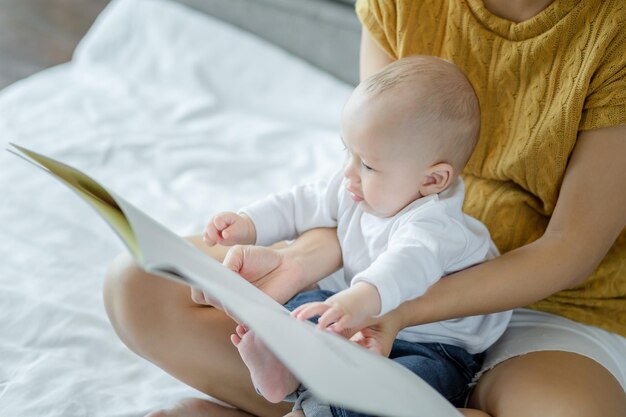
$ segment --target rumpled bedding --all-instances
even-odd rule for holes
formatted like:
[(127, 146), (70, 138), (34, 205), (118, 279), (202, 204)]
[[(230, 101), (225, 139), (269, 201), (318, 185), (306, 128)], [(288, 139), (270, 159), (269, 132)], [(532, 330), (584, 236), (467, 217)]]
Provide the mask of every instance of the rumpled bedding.
[[(0, 146), (13, 142), (62, 160), (88, 173), (180, 235), (198, 234), (213, 213), (235, 209), (271, 192), (284, 191), (296, 184), (328, 177), (339, 165), (343, 157), (339, 137), (339, 114), (351, 88), (254, 36), (178, 4), (160, 0), (115, 0), (109, 5), (80, 44), (71, 62), (42, 72), (17, 83), (0, 92)], [(45, 416), (141, 416), (154, 409), (171, 405), (183, 397), (204, 395), (180, 383), (127, 349), (115, 334), (105, 315), (100, 288), (109, 261), (124, 248), (108, 227), (86, 204), (49, 176), (8, 153), (0, 151), (0, 416), (40, 417)]]

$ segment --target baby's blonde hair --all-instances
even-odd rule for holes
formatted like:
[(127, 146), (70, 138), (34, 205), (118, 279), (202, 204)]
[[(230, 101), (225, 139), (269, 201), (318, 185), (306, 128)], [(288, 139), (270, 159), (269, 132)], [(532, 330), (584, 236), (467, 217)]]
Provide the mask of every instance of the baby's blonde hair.
[(362, 82), (359, 88), (370, 97), (385, 93), (390, 93), (399, 89), (408, 90), (415, 94), (416, 113), (415, 118), (417, 133), (421, 133), (426, 129), (432, 140), (435, 157), (452, 165), (456, 173), (460, 173), (471, 156), (479, 136), (480, 126), (480, 109), (478, 99), (471, 84), (463, 72), (454, 64), (448, 61), (434, 56), (414, 55), (397, 60)]

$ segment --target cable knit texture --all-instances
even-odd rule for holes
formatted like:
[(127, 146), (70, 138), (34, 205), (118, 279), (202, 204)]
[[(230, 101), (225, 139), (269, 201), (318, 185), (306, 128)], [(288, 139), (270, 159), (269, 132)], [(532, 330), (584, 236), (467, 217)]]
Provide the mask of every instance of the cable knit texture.
[[(576, 143), (578, 131), (626, 124), (626, 3), (622, 0), (557, 0), (533, 18), (518, 24), (491, 14), (479, 0), (357, 0), (356, 10), (364, 26), (378, 43), (394, 58), (417, 54), (435, 55), (451, 60), (464, 70), (477, 92), (482, 109), (481, 134), (477, 147), (463, 174), (467, 190), (464, 210), (487, 225), (497, 246), (503, 253), (532, 242), (542, 235), (554, 210), (569, 157)], [(626, 229), (624, 229), (603, 261), (591, 276), (578, 287), (560, 292), (529, 307), (557, 314), (626, 336)]]

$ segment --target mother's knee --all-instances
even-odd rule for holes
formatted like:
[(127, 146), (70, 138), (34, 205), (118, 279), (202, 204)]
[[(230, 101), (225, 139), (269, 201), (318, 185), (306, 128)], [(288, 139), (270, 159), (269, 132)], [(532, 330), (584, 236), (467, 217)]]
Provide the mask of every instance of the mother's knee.
[[(140, 342), (152, 342), (161, 324), (178, 319), (181, 311), (187, 307), (198, 307), (191, 299), (191, 293), (189, 287), (158, 276), (151, 275), (142, 270), (128, 253), (122, 253), (113, 260), (109, 267), (104, 281), (103, 298), (106, 311), (113, 326), (121, 339), (132, 349), (138, 352)], [(190, 236), (185, 239), (208, 255), (220, 261), (224, 258), (228, 248), (219, 246), (209, 247), (203, 243), (201, 236)]]
[(590, 359), (573, 353), (553, 351), (531, 353), (505, 361), (482, 377), (475, 389), (470, 406), (482, 409), (494, 417), (612, 417), (624, 417), (626, 408), (626, 395), (617, 380), (601, 365)]
[(119, 321), (118, 314), (124, 311), (119, 311), (123, 301), (133, 297), (133, 292), (137, 292), (141, 288), (143, 271), (137, 266), (131, 256), (127, 253), (122, 253), (115, 258), (108, 267), (103, 286), (103, 299), (107, 314), (112, 322), (116, 323)]
[(129, 254), (123, 253), (115, 258), (108, 268), (103, 287), (103, 298), (105, 309), (113, 327), (122, 341), (139, 354), (141, 337), (151, 331), (151, 323), (155, 317), (149, 312), (159, 302), (155, 299), (154, 292), (155, 278), (139, 268)]

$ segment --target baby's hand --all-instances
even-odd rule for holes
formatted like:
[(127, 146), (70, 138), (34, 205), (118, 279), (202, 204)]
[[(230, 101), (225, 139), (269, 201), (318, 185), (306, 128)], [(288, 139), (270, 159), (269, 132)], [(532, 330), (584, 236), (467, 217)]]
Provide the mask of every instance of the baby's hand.
[(376, 287), (366, 282), (359, 282), (353, 286), (330, 297), (325, 302), (314, 302), (305, 304), (297, 308), (292, 312), (292, 316), (300, 320), (306, 320), (315, 316), (320, 316), (318, 323), (318, 328), (327, 329), (340, 334), (346, 330), (353, 332), (359, 330), (367, 325), (373, 315), (377, 314), (380, 310), (380, 299)]
[(231, 246), (237, 244), (249, 245), (256, 243), (256, 229), (254, 224), (250, 218), (245, 214), (241, 215), (231, 212), (223, 212), (214, 216), (205, 229), (203, 236), (204, 241), (209, 247), (218, 244), (225, 246)]
[(292, 312), (292, 316), (300, 320), (307, 320), (315, 316), (320, 316), (318, 322), (318, 328), (330, 330), (334, 332), (340, 333), (345, 329), (353, 327), (354, 323), (353, 316), (345, 307), (347, 306), (326, 301), (324, 302), (313, 302), (302, 305)]

